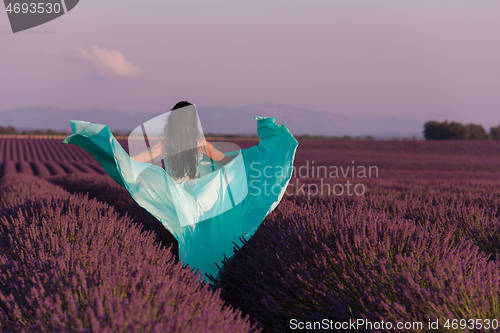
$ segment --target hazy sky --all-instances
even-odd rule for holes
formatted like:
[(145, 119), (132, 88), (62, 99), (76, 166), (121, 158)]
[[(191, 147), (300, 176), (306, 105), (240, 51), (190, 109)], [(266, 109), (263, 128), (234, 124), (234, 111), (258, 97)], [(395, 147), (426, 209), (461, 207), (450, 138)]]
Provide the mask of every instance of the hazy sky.
[(164, 1), (82, 0), (72, 11), (53, 21), (20, 33), (12, 34), (5, 11), (0, 12), (0, 110), (31, 106), (50, 106), (74, 108), (100, 107), (121, 110), (164, 111), (180, 100), (188, 99), (199, 106), (225, 106), (238, 107), (255, 103), (278, 103), (361, 117), (389, 116), (482, 123), (486, 128), (500, 123), (500, 1), (422, 0), (409, 1), (259, 0), (188, 0)]

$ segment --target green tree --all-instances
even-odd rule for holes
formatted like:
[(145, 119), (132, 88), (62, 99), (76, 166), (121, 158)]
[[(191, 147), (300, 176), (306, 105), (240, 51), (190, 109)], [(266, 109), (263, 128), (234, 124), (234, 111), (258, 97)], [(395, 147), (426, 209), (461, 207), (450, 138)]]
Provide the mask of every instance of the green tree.
[(450, 131), (450, 125), (447, 120), (441, 123), (440, 123), (436, 121), (429, 121), (424, 124), (424, 138), (428, 140), (436, 140), (451, 139), (452, 135)]
[(42, 135), (45, 133), (42, 130), (38, 129), (34, 130), (23, 130), (21, 134), (26, 135)]
[(489, 139), (492, 140), (500, 140), (500, 125), (496, 127), (492, 127), (490, 128)]
[(14, 127), (10, 126), (6, 127), (2, 126), (0, 126), (0, 134), (18, 134), (17, 130)]
[(469, 129), (469, 139), (472, 140), (484, 140), (488, 139), (488, 136), (485, 130), (482, 125), (478, 125), (471, 123), (467, 125)]
[(43, 130), (39, 129), (34, 129), (30, 130), (24, 130), (20, 133), (17, 134), (28, 135), (68, 135), (69, 133), (63, 131), (59, 131), (52, 129), (47, 129)]
[(439, 136), (438, 131), (439, 133), (439, 122), (435, 121), (429, 121), (424, 124), (424, 138), (428, 140), (436, 140)]
[(450, 139), (461, 140), (469, 140), (470, 136), (469, 127), (458, 122), (453, 122), (449, 125), (450, 135)]

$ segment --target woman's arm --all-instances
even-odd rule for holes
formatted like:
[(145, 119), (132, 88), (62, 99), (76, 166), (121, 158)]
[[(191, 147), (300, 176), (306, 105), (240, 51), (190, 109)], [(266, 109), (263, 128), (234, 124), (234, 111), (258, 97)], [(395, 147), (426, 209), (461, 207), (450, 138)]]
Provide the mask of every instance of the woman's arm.
[(152, 160), (161, 154), (162, 147), (161, 142), (160, 140), (155, 146), (145, 151), (144, 151), (133, 157), (130, 157), (135, 161), (141, 163), (148, 162)]
[(211, 143), (205, 140), (204, 144), (200, 147), (200, 152), (207, 156), (211, 159), (222, 164), (226, 164), (236, 157), (237, 156), (227, 156), (223, 153), (215, 148)]

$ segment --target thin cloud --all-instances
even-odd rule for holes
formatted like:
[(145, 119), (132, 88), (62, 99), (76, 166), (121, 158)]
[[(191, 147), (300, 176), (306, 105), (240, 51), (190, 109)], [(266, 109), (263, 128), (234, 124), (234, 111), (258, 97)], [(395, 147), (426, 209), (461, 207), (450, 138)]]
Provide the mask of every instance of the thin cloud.
[(78, 58), (94, 67), (97, 70), (99, 75), (112, 78), (137, 78), (142, 77), (144, 73), (142, 69), (128, 61), (123, 56), (122, 52), (114, 50), (107, 50), (100, 48), (96, 45), (92, 45), (91, 49), (88, 52), (85, 48), (78, 46), (76, 49)]

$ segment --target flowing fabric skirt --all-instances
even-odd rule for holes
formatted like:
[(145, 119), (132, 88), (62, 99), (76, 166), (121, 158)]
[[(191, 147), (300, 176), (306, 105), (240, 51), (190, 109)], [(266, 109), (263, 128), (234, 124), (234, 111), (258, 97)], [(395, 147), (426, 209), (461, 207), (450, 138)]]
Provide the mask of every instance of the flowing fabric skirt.
[(255, 232), (264, 219), (280, 202), (291, 178), (294, 157), (298, 143), (285, 126), (276, 124), (275, 118), (256, 117), (259, 143), (249, 148), (226, 153), (227, 156), (238, 156), (224, 166), (205, 157), (198, 165), (199, 178), (187, 181), (174, 181), (162, 167), (153, 164), (134, 162), (111, 133), (108, 126), (81, 121), (71, 121), (72, 134), (63, 140), (63, 143), (76, 144), (94, 156), (109, 175), (119, 184), (127, 189), (136, 202), (154, 216), (172, 233), (179, 243), (179, 260), (193, 268), (216, 277), (219, 271), (216, 264), (220, 266), (225, 255), (228, 259), (233, 253), (233, 244), (242, 245), (240, 236), (248, 240)]

